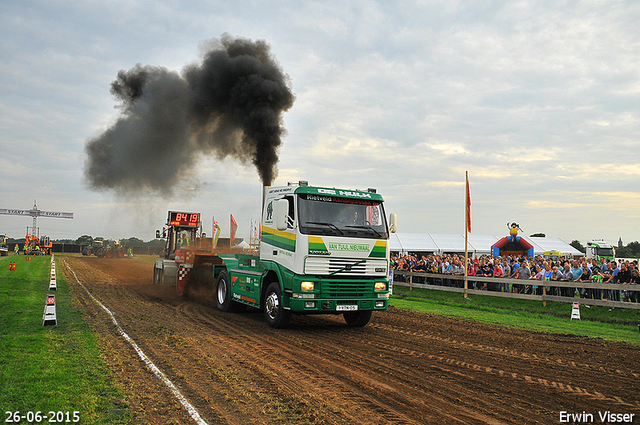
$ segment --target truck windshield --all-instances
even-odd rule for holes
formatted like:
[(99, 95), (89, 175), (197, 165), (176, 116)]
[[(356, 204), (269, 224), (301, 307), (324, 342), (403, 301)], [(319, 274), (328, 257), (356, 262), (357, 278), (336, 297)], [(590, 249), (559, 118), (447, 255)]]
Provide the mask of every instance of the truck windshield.
[(604, 248), (600, 247), (597, 249), (597, 253), (599, 256), (610, 257), (614, 257), (615, 254), (614, 253), (613, 248)]
[(378, 201), (352, 199), (329, 196), (321, 196), (309, 194), (300, 194), (298, 200), (298, 210), (300, 231), (304, 234), (383, 239), (388, 238), (388, 232), (382, 203)]

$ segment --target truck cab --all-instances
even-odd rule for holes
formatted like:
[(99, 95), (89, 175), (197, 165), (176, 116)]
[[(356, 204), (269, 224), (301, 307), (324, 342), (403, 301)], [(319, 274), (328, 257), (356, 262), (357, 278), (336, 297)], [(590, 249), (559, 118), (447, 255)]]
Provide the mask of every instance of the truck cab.
[(343, 314), (349, 326), (365, 326), (369, 321), (373, 311), (388, 309), (389, 294), (389, 233), (395, 229), (395, 215), (390, 216), (390, 224), (386, 220), (382, 197), (373, 189), (362, 191), (310, 186), (305, 182), (286, 186), (268, 188), (265, 194), (259, 255), (235, 255), (217, 254), (224, 260), (225, 268), (218, 276), (218, 308), (228, 311), (238, 304), (262, 308), (269, 326), (286, 327), (292, 314)]
[(615, 250), (613, 246), (607, 243), (602, 239), (597, 240), (592, 240), (587, 242), (585, 258), (594, 258), (600, 264), (608, 259), (613, 261), (615, 258)]

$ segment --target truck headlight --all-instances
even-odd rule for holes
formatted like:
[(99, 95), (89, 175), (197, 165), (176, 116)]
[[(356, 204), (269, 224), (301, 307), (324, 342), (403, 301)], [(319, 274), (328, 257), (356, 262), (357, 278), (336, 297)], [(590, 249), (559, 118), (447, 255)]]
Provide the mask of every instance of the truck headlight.
[(301, 290), (306, 291), (313, 291), (315, 286), (314, 282), (308, 281), (305, 281), (301, 282)]
[(377, 291), (381, 291), (386, 290), (386, 283), (384, 282), (375, 282), (375, 290)]

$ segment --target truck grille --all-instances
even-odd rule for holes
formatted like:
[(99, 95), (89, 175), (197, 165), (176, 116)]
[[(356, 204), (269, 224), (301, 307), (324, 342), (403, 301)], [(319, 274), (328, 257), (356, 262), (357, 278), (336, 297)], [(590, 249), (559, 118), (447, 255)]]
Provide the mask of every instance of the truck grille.
[(305, 274), (316, 275), (354, 276), (386, 276), (387, 270), (387, 264), (385, 259), (372, 259), (370, 258), (358, 263), (359, 259), (332, 259), (324, 257), (307, 257), (305, 263)]
[(321, 292), (332, 298), (359, 298), (364, 297), (373, 292), (373, 284), (365, 282), (322, 282), (322, 288)]

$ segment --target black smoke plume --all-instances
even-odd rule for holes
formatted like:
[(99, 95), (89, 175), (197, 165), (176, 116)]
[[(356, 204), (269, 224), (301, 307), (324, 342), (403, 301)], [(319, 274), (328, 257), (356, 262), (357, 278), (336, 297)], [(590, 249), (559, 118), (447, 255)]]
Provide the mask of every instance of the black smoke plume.
[(185, 67), (181, 75), (161, 67), (139, 65), (127, 71), (121, 69), (111, 87), (111, 92), (120, 103), (121, 115), (114, 124), (101, 135), (87, 142), (85, 148), (87, 155), (84, 172), (90, 186), (97, 190), (114, 190), (125, 193), (149, 190), (162, 194), (170, 194), (173, 188), (193, 174), (194, 165), (202, 155), (213, 155), (220, 159), (230, 156), (245, 163), (251, 161), (255, 166), (264, 185), (271, 185), (277, 174), (278, 151), (285, 132), (282, 121), (282, 113), (291, 107), (295, 98), (291, 90), (288, 76), (282, 72), (265, 41), (253, 41), (224, 34), (214, 48), (207, 50), (201, 63)]

